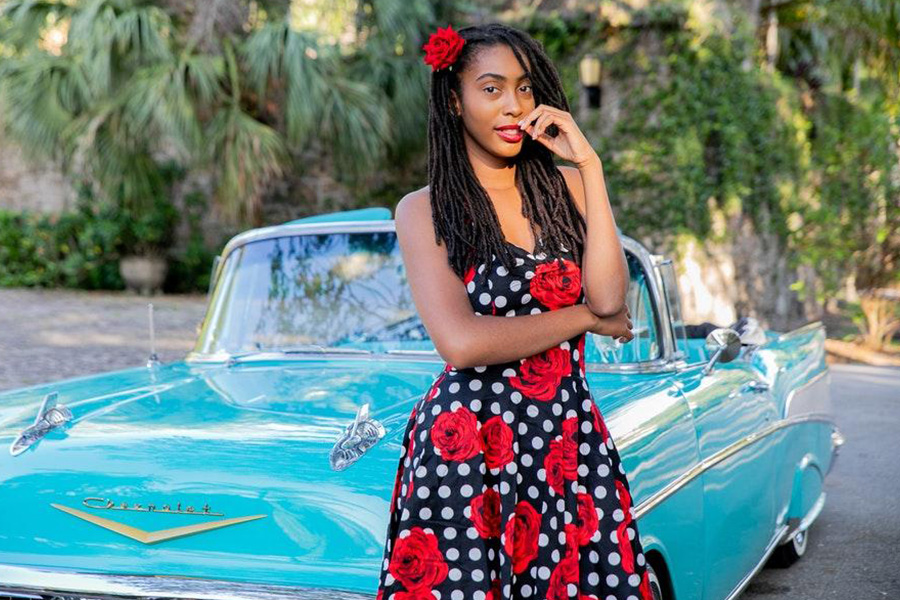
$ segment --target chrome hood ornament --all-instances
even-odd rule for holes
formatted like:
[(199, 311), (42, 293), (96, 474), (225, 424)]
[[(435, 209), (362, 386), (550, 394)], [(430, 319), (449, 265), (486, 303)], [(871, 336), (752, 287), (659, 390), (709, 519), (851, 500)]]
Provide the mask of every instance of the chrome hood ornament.
[(34, 423), (20, 433), (10, 446), (11, 455), (18, 456), (32, 446), (39, 442), (50, 431), (64, 425), (72, 420), (72, 413), (65, 405), (57, 404), (58, 392), (51, 392), (45, 396)]
[(362, 455), (379, 441), (385, 434), (385, 429), (381, 423), (368, 417), (369, 411), (369, 404), (365, 403), (358, 410), (353, 422), (345, 430), (337, 440), (330, 453), (330, 464), (332, 469), (337, 471), (344, 470), (359, 459)]

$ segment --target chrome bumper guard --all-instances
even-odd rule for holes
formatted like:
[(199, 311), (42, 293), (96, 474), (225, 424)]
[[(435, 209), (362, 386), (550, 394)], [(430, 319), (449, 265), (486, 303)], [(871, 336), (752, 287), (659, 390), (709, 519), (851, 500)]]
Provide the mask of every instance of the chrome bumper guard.
[(832, 425), (831, 437), (832, 453), (831, 461), (825, 475), (831, 472), (834, 465), (840, 452), (840, 449), (845, 442), (845, 438), (836, 425)]

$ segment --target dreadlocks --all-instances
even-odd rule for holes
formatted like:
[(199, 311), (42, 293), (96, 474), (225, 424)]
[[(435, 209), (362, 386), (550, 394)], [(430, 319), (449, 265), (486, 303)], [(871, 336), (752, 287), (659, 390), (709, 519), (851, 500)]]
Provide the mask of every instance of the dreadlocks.
[[(466, 42), (451, 69), (433, 71), (429, 102), (428, 139), (429, 148), (428, 171), (430, 198), (437, 244), (442, 240), (446, 243), (451, 268), (462, 278), (473, 258), (486, 263), (494, 253), (507, 268), (512, 267), (514, 257), (504, 240), (498, 217), (489, 196), (475, 175), (464, 144), (462, 119), (451, 111), (451, 89), (462, 99), (460, 74), (481, 49), (504, 43), (511, 48), (521, 66), (530, 77), (536, 106), (544, 104), (569, 112), (569, 106), (557, 71), (539, 43), (527, 34), (509, 26), (495, 23), (461, 28), (458, 33)], [(554, 164), (551, 150), (526, 135), (517, 159), (516, 184), (522, 197), (523, 216), (529, 220), (535, 242), (535, 254), (544, 248), (559, 248), (561, 244), (573, 252), (576, 262), (580, 266), (586, 224), (570, 195), (563, 175)], [(555, 135), (559, 129), (553, 124), (546, 129), (548, 134)], [(523, 53), (533, 69), (529, 72)]]

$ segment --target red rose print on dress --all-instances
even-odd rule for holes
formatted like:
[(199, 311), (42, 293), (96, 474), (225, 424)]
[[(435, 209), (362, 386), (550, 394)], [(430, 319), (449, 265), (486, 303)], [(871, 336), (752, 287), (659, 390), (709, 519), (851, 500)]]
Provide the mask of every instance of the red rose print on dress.
[(530, 291), (531, 295), (550, 310), (555, 310), (562, 307), (573, 305), (581, 294), (581, 272), (573, 261), (566, 259), (559, 261), (555, 260), (536, 265), (534, 277), (530, 280)]
[(502, 600), (501, 591), (500, 587), (501, 583), (499, 576), (498, 578), (493, 579), (490, 590), (486, 593), (485, 600)]
[(601, 414), (595, 403), (592, 400), (591, 405), (591, 411), (593, 416), (594, 428), (601, 433), (601, 438), (604, 444), (608, 441), (609, 433)]
[(435, 396), (438, 390), (441, 383), (450, 367), (449, 363), (443, 371), (432, 384), (427, 394), (424, 399), (424, 402), (430, 402)]
[(587, 544), (598, 528), (599, 522), (593, 498), (590, 494), (578, 492), (577, 499), (578, 512), (577, 516), (578, 530), (578, 540), (580, 545)]
[(439, 413), (431, 428), (431, 439), (436, 450), (445, 461), (465, 461), (477, 455), (481, 450), (481, 442), (478, 430), (478, 421), (475, 414), (465, 407), (460, 407), (456, 411)]
[(544, 465), (546, 480), (551, 488), (559, 495), (563, 496), (565, 492), (565, 471), (563, 463), (562, 448), (562, 443), (558, 440), (552, 440), (550, 443), (550, 449), (544, 457)]
[(566, 541), (565, 551), (563, 558), (565, 560), (577, 560), (579, 556), (578, 548), (579, 544), (579, 533), (577, 525), (573, 523), (569, 523), (564, 526)]
[(474, 497), (470, 503), (470, 518), (479, 534), (482, 538), (500, 537), (501, 531), (501, 505), (499, 492), (489, 487), (484, 493)]
[(579, 425), (577, 417), (571, 417), (563, 421), (562, 426), (562, 436), (561, 441), (563, 464), (567, 479), (575, 480), (577, 478), (578, 460), (578, 431)]
[[(412, 461), (412, 457), (415, 446), (415, 433), (418, 422), (414, 422), (410, 432), (410, 439), (408, 452), (407, 456), (411, 459), (409, 460)], [(409, 479), (406, 497), (408, 498), (411, 497), (413, 490), (413, 486), (414, 484), (412, 474)], [(414, 409), (412, 417), (415, 420), (416, 412)]]
[(513, 431), (503, 420), (499, 415), (487, 420), (483, 425), (480, 432), (486, 465), (488, 469), (501, 468), (513, 460), (514, 456), (513, 447)]
[(443, 555), (438, 547), (438, 538), (432, 533), (425, 532), (422, 527), (411, 527), (409, 535), (397, 539), (392, 554), (389, 565), (389, 573), (410, 592), (422, 590), (430, 593), (431, 588), (440, 583), (446, 578), (449, 570)]
[(653, 600), (653, 597), (649, 579), (649, 572), (646, 568), (644, 571), (639, 589), (641, 594), (641, 600)]
[(529, 502), (522, 500), (516, 505), (514, 513), (506, 524), (505, 530), (504, 549), (507, 555), (511, 557), (513, 562), (513, 572), (518, 574), (524, 571), (528, 565), (538, 554), (538, 539), (540, 530), (541, 516)]
[(463, 280), (464, 284), (467, 285), (472, 281), (473, 281), (476, 273), (476, 270), (474, 266), (470, 266), (464, 275)]
[(397, 600), (434, 600), (434, 596), (430, 590), (422, 589), (407, 592), (399, 591), (391, 597)]
[(528, 357), (520, 364), (519, 369), (522, 375), (510, 377), (509, 383), (523, 394), (533, 399), (545, 401), (550, 400), (556, 396), (561, 381), (564, 375), (571, 374), (571, 352), (557, 345), (538, 354)]
[(627, 526), (633, 520), (630, 513), (631, 503), (631, 498), (628, 491), (622, 481), (616, 479), (615, 485), (619, 495), (620, 506), (624, 514), (624, 520), (617, 525), (617, 539), (620, 552), (622, 558), (621, 563), (624, 570), (630, 574), (635, 571), (632, 543), (628, 535)]
[(389, 513), (393, 513), (396, 507), (400, 489), (401, 489), (401, 481), (404, 470), (403, 469), (403, 463), (401, 460), (396, 474), (390, 509)]
[(564, 557), (559, 561), (551, 574), (548, 590), (546, 596), (547, 600), (568, 600), (569, 596), (568, 589), (569, 584), (579, 585), (579, 559), (577, 539), (578, 535), (576, 527), (572, 523), (565, 525), (566, 547)]

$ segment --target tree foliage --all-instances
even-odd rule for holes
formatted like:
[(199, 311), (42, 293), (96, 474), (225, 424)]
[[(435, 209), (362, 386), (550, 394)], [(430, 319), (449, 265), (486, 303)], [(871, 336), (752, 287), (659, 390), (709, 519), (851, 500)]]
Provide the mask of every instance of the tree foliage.
[(314, 32), (295, 27), (296, 15), (281, 3), (238, 0), (213, 3), (156, 3), (143, 0), (86, 0), (75, 2), (12, 0), (3, 4), (0, 19), (0, 51), (4, 56), (0, 70), (0, 116), (9, 133), (35, 154), (59, 160), (68, 171), (87, 178), (106, 196), (126, 206), (138, 206), (157, 189), (160, 158), (177, 158), (188, 168), (210, 168), (216, 173), (216, 196), (227, 215), (245, 223), (257, 221), (264, 184), (289, 169), (302, 169), (304, 152), (319, 147), (333, 159), (338, 177), (352, 182), (383, 167), (390, 156), (409, 151), (423, 125), (421, 105), (428, 74), (415, 51), (434, 14), (425, 0), (380, 0), (362, 3), (353, 41), (347, 44), (324, 41)]

